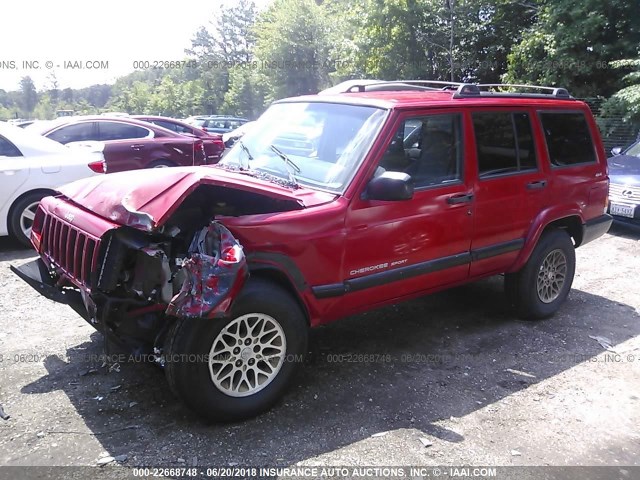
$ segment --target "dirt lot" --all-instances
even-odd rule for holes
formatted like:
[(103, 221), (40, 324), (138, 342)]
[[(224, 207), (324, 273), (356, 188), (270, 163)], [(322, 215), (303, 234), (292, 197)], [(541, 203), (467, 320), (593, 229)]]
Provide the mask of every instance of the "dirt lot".
[[(271, 412), (241, 424), (204, 425), (168, 393), (162, 371), (150, 365), (122, 364), (119, 371), (104, 372), (97, 357), (103, 352), (103, 338), (70, 309), (44, 299), (10, 272), (9, 265), (22, 263), (34, 255), (6, 238), (0, 240), (0, 402), (11, 419), (0, 421), (0, 465), (94, 465), (103, 455), (126, 455), (125, 465), (167, 466), (212, 465), (532, 465), (640, 465), (640, 231), (616, 225), (607, 236), (578, 250), (577, 274), (569, 300), (554, 319), (533, 323), (516, 320), (505, 305), (500, 277), (340, 321), (312, 332), (310, 360), (285, 398)], [(116, 477), (119, 469), (111, 465), (100, 470)], [(609, 352), (593, 337), (598, 337), (611, 345)], [(363, 355), (379, 355), (372, 361), (360, 361)]]

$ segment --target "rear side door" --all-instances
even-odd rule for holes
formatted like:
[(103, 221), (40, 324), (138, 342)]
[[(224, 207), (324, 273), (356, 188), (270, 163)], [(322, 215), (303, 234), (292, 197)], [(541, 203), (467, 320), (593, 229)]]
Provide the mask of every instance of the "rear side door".
[(548, 192), (548, 176), (546, 167), (540, 160), (539, 148), (536, 144), (534, 132), (534, 113), (527, 109), (487, 109), (474, 110), (470, 114), (473, 127), (477, 175), (474, 188), (475, 206), (473, 229), (471, 277), (503, 272), (514, 262), (525, 241), (528, 230), (538, 213), (550, 203)]
[(153, 135), (152, 131), (142, 127), (118, 122), (102, 121), (96, 122), (98, 130), (98, 140), (105, 142), (105, 158), (107, 165), (107, 171), (111, 173), (113, 172), (143, 168), (146, 164), (145, 159), (147, 152), (151, 144)]
[(346, 218), (347, 231), (343, 275), (343, 281), (347, 288), (345, 299), (347, 310), (356, 311), (365, 307), (462, 281), (467, 278), (469, 269), (473, 199), (472, 194), (472, 180), (465, 166), (464, 115), (457, 111), (431, 111), (402, 113), (395, 123), (393, 136), (388, 140), (388, 146), (379, 160), (376, 175), (383, 171), (407, 172), (413, 178), (415, 191), (412, 199), (401, 201), (368, 200), (364, 194), (353, 199)]

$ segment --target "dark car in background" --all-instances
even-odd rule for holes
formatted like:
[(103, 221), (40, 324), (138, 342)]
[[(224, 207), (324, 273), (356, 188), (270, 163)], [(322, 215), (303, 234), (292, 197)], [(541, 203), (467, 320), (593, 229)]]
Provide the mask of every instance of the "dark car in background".
[(205, 152), (207, 159), (207, 164), (214, 164), (218, 162), (222, 156), (225, 146), (222, 135), (210, 133), (199, 127), (172, 118), (161, 116), (139, 115), (135, 115), (130, 118), (154, 124), (183, 135), (189, 135), (201, 139), (203, 143)]
[(98, 141), (105, 143), (104, 152), (106, 173), (146, 168), (201, 165), (206, 163), (203, 141), (199, 138), (186, 136), (156, 125), (129, 118), (112, 118), (100, 116), (101, 117), (86, 117), (65, 123), (57, 122), (52, 125), (45, 125), (40, 132), (43, 136), (64, 144)]
[(202, 129), (209, 133), (220, 133), (220, 134), (232, 131), (238, 128), (249, 121), (248, 119), (236, 117), (218, 116), (210, 116), (208, 117), (192, 117), (189, 123)]
[(609, 204), (608, 208), (609, 212), (616, 220), (640, 225), (640, 140), (624, 150), (615, 147), (612, 151), (613, 156), (608, 159), (610, 181), (609, 196)]

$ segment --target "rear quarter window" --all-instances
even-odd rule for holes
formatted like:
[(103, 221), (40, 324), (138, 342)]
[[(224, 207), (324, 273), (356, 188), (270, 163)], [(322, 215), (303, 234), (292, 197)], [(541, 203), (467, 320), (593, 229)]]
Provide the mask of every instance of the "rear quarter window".
[(98, 140), (94, 133), (94, 122), (84, 122), (82, 123), (74, 124), (62, 127), (45, 136), (49, 138), (63, 144), (74, 142), (83, 141)]
[(540, 119), (544, 133), (549, 159), (552, 165), (559, 167), (591, 163), (595, 163), (597, 159), (592, 137), (585, 114), (581, 112), (539, 112)]
[(4, 137), (0, 136), (0, 157), (18, 157), (22, 156), (22, 155), (18, 148), (12, 143)]

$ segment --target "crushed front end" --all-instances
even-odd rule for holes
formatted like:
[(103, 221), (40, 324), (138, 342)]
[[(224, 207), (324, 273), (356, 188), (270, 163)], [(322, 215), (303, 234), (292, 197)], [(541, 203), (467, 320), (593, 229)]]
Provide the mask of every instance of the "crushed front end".
[(12, 270), (47, 298), (68, 304), (107, 337), (136, 354), (150, 354), (157, 347), (176, 318), (215, 318), (226, 314), (249, 274), (242, 246), (226, 227), (214, 220), (201, 218), (194, 222), (183, 218), (148, 231), (120, 225), (86, 211), (61, 197), (47, 197), (41, 203), (34, 222), (32, 241), (41, 258)]

